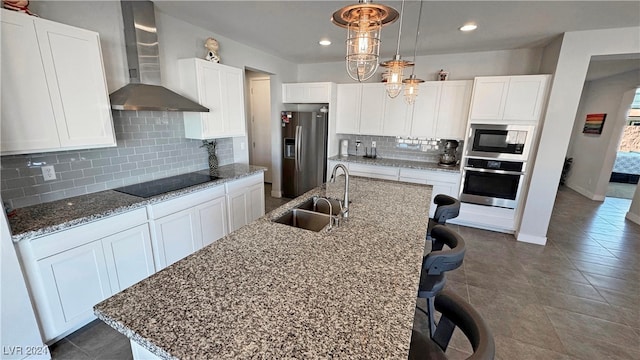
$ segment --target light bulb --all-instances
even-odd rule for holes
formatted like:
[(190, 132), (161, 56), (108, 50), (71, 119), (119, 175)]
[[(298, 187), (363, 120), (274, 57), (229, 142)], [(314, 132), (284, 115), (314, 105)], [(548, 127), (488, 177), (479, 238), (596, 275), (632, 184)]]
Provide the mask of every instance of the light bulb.
[(394, 65), (387, 70), (386, 77), (386, 81), (385, 86), (387, 93), (390, 98), (394, 98), (398, 96), (402, 90), (403, 82), (403, 66)]
[(406, 103), (410, 105), (414, 104), (419, 91), (419, 84), (424, 82), (424, 80), (418, 79), (415, 75), (411, 75), (409, 78), (403, 81), (405, 84), (404, 99)]
[(378, 65), (378, 57), (380, 40), (379, 40), (381, 24), (379, 19), (373, 19), (366, 14), (362, 14), (358, 19), (348, 23), (346, 67), (347, 71), (351, 78), (358, 81), (363, 81), (368, 79), (376, 72)]

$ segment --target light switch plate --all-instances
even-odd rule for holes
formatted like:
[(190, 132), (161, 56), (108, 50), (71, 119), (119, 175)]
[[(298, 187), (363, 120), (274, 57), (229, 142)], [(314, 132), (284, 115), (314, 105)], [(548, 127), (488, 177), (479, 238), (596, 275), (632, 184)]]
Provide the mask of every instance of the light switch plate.
[(55, 169), (53, 165), (49, 165), (47, 166), (42, 166), (42, 171), (43, 177), (45, 181), (56, 180), (56, 178)]

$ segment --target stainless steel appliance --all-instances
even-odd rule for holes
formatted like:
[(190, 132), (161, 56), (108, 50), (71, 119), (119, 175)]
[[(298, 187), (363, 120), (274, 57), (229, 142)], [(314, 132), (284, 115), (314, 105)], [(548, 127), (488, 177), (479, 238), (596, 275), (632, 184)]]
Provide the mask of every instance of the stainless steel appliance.
[(467, 140), (465, 155), (469, 157), (491, 158), (526, 161), (533, 141), (534, 126), (520, 125), (471, 124)]
[(443, 146), (444, 150), (440, 157), (439, 166), (452, 167), (457, 165), (457, 149), (459, 145), (458, 141), (454, 140), (443, 140)]
[(283, 196), (292, 198), (300, 195), (324, 183), (326, 172), (327, 122), (326, 112), (286, 112), (282, 111), (282, 135), (283, 139), (282, 170), (282, 186)]
[(509, 161), (473, 158), (467, 158), (463, 170), (463, 174), (461, 188), (460, 201), (470, 203), (509, 208), (516, 208), (525, 173), (526, 162)]

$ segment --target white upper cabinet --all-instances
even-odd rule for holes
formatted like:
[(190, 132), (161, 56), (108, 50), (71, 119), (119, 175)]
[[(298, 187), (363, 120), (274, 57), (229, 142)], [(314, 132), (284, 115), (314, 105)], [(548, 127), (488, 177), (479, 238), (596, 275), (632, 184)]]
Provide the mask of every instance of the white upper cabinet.
[(442, 139), (463, 139), (467, 123), (473, 81), (469, 80), (461, 81), (448, 81), (440, 82), (441, 86), (438, 114), (435, 129), (435, 137)]
[(521, 76), (479, 77), (475, 79), (469, 117), (470, 122), (525, 122), (536, 122), (540, 119), (543, 107), (545, 103), (550, 75), (523, 75)]
[(362, 93), (360, 107), (360, 120), (359, 133), (366, 135), (383, 135), (383, 127), (385, 102), (384, 99), (386, 96), (385, 89), (382, 84), (374, 83), (372, 84), (362, 84), (361, 89)]
[(282, 85), (282, 93), (283, 103), (330, 103), (332, 82), (319, 82), (317, 83), (288, 83)]
[(361, 84), (339, 84), (337, 87), (336, 118), (336, 132), (344, 134), (359, 134), (361, 104), (362, 90)]
[(97, 33), (2, 9), (1, 13), (2, 37), (1, 49), (2, 59), (2, 97), (1, 154), (14, 154), (116, 146), (110, 106), (103, 67), (99, 37)]
[(412, 123), (410, 135), (413, 137), (419, 137), (449, 139), (463, 139), (467, 122), (469, 106), (473, 81), (469, 80), (457, 80), (455, 81), (431, 81), (420, 84), (418, 95), (414, 105)]
[(410, 134), (414, 137), (435, 137), (435, 127), (438, 111), (441, 88), (440, 82), (426, 82), (419, 85), (419, 92), (414, 104), (411, 130)]
[(384, 117), (382, 135), (389, 136), (408, 136), (410, 131), (412, 113), (413, 107), (409, 105), (404, 101), (403, 94), (401, 94), (395, 98), (391, 98), (385, 95), (384, 104)]
[(243, 81), (243, 74), (241, 69), (219, 64), (196, 58), (179, 60), (180, 84), (183, 94), (204, 106), (209, 108), (209, 112), (184, 112), (185, 136), (194, 139), (207, 139), (240, 136), (246, 136), (245, 111)]

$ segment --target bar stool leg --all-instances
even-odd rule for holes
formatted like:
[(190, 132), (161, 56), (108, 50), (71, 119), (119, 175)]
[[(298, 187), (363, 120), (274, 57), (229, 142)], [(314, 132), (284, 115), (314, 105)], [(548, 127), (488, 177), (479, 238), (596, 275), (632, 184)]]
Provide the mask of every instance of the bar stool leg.
[(429, 323), (430, 337), (433, 337), (435, 333), (436, 328), (435, 319), (435, 309), (434, 305), (435, 299), (434, 297), (429, 297), (428, 299), (427, 297), (428, 313), (428, 319)]

